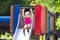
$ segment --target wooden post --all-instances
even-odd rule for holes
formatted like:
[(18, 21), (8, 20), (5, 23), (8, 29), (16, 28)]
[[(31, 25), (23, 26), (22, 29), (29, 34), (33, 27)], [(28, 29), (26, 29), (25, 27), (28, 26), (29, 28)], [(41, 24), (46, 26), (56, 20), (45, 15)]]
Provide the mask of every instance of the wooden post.
[(43, 35), (43, 40), (46, 40), (46, 34)]
[(11, 5), (10, 8), (10, 33), (13, 33), (13, 5)]
[(50, 35), (50, 40), (54, 40), (54, 35)]
[(50, 29), (54, 34), (54, 16), (52, 15), (50, 19)]
[(39, 38), (39, 40), (43, 40), (43, 35), (40, 35)]

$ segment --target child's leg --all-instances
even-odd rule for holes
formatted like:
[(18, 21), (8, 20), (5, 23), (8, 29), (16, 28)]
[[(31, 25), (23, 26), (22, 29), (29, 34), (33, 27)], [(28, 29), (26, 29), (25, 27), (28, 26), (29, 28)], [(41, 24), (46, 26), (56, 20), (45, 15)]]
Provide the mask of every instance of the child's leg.
[(23, 30), (24, 36), (25, 34), (25, 30), (27, 26), (28, 25), (24, 25)]
[(29, 32), (30, 27), (31, 29), (31, 24), (28, 24), (27, 28), (27, 32)]
[(26, 28), (26, 29), (30, 29), (31, 27), (30, 26), (32, 25), (28, 24)]

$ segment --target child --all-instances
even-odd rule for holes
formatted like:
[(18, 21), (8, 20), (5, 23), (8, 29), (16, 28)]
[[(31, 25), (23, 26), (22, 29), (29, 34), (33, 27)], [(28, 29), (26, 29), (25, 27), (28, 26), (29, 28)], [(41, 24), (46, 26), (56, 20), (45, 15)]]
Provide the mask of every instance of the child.
[(23, 7), (22, 11), (22, 15), (24, 19), (24, 23), (23, 32), (25, 36), (25, 29), (27, 29), (28, 34), (29, 32), (30, 27), (31, 29), (31, 12), (29, 12), (33, 10), (31, 8), (30, 11), (26, 11), (24, 16), (24, 11), (25, 9)]

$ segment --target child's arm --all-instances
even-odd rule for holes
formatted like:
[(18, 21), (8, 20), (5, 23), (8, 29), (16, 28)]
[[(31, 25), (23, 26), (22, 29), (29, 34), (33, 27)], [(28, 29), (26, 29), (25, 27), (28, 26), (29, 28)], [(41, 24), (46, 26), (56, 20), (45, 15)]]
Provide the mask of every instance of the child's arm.
[(32, 10), (32, 8), (30, 8), (31, 14), (33, 13)]
[(32, 8), (30, 8), (31, 13), (31, 17), (30, 17), (32, 20), (32, 13), (33, 15)]
[(25, 18), (24, 11), (25, 9), (23, 7), (22, 11), (22, 15), (24, 19)]

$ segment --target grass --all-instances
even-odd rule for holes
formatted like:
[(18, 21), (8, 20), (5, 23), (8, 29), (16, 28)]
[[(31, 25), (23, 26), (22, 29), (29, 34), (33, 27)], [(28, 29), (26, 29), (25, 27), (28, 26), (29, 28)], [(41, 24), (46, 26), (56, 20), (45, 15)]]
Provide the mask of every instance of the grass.
[(1, 35), (0, 39), (3, 40), (1, 39), (11, 40), (12, 39), (12, 35), (10, 33), (6, 32), (3, 34), (2, 32), (0, 35)]

